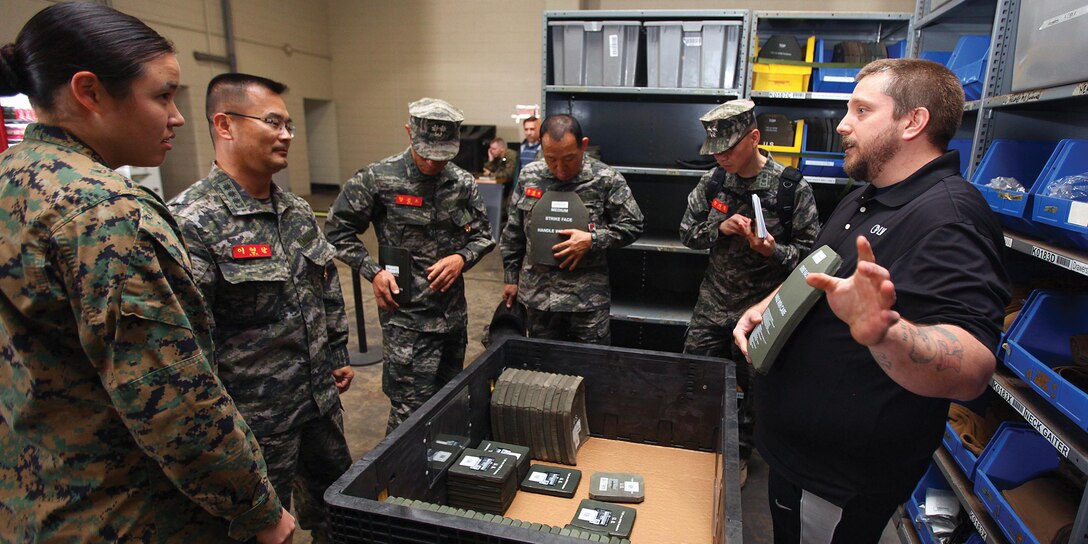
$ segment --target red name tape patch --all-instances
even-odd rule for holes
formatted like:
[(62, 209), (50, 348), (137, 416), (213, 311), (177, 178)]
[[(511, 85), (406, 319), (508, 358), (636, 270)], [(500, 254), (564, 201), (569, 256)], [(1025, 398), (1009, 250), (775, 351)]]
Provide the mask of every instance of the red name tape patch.
[(398, 194), (395, 199), (395, 203), (399, 205), (404, 205), (416, 207), (420, 207), (423, 205), (423, 201), (422, 197), (412, 195), (408, 195)]
[(529, 187), (531, 188), (526, 188), (525, 192), (525, 196), (538, 199), (542, 197), (543, 191), (538, 188), (533, 188)]
[(246, 244), (244, 245), (235, 245), (232, 249), (232, 254), (235, 259), (268, 258), (272, 256), (271, 249), (269, 244)]
[(715, 198), (711, 203), (712, 207), (722, 213), (728, 213), (729, 207), (728, 205)]

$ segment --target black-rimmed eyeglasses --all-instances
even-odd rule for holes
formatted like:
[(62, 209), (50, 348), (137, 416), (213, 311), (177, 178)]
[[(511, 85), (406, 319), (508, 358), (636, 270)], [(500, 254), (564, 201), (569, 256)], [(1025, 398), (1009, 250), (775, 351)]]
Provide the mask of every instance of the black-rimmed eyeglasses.
[(270, 117), (261, 117), (227, 111), (222, 113), (227, 115), (240, 117), (257, 120), (265, 123), (277, 133), (285, 129), (292, 138), (296, 133), (296, 127), (293, 122), (284, 120), (278, 117), (268, 116)]

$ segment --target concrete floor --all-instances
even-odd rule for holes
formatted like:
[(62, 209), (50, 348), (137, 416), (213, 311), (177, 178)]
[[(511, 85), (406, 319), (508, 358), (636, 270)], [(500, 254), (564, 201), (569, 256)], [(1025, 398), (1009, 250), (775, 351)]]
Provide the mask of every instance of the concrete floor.
[[(349, 391), (340, 397), (345, 411), (344, 417), (347, 441), (354, 459), (359, 459), (383, 439), (389, 407), (388, 400), (381, 390), (381, 364), (355, 368), (356, 376)], [(485, 350), (481, 342), (484, 329), (501, 298), (502, 286), (502, 265), (497, 247), (472, 269), (465, 273), (469, 328), (465, 362), (466, 366)], [(750, 462), (748, 482), (742, 493), (744, 541), (750, 544), (763, 544), (773, 542), (766, 490), (767, 466), (756, 452)], [(377, 310), (370, 284), (363, 279), (362, 292), (369, 354), (380, 353), (381, 332), (377, 319)], [(354, 306), (350, 269), (338, 261), (338, 268), (351, 328), (349, 349), (353, 355), (358, 354), (358, 336), (355, 331)], [(325, 212), (336, 195), (322, 192), (308, 197), (315, 212)], [(880, 544), (891, 544), (899, 542), (890, 523)], [(375, 255), (377, 244), (372, 232), (368, 232), (363, 238), (369, 250)], [(300, 530), (296, 534), (295, 543), (307, 543), (311, 541), (308, 533)]]

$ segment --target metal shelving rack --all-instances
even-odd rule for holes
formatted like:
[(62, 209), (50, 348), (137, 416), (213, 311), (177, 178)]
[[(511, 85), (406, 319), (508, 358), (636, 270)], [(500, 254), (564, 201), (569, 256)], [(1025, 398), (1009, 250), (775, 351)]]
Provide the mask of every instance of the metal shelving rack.
[[(606, 11), (545, 11), (543, 22), (542, 104), (545, 114), (570, 113), (580, 120), (591, 145), (601, 145), (601, 159), (624, 175), (647, 220), (644, 236), (628, 247), (608, 252), (613, 285), (611, 313), (614, 346), (681, 351), (683, 334), (692, 314), (708, 251), (688, 249), (679, 241), (679, 224), (686, 207), (686, 198), (705, 171), (682, 167), (674, 160), (699, 160), (698, 147), (706, 136), (697, 118), (716, 105), (746, 94), (748, 10), (636, 10)], [(551, 38), (548, 22), (569, 21), (726, 21), (739, 23), (740, 38), (734, 89), (646, 87), (645, 61), (639, 60), (634, 87), (592, 87), (555, 84), (551, 71)], [(640, 55), (645, 57), (645, 45), (640, 45)], [(645, 42), (644, 30), (639, 42)]]
[[(931, 11), (930, 0), (917, 0), (914, 54), (933, 43), (948, 43), (959, 34), (991, 33), (991, 46), (982, 99), (965, 106), (965, 112), (975, 112), (974, 124), (965, 114), (965, 126), (974, 129), (971, 163), (972, 169), (977, 166), (994, 139), (1051, 140), (1088, 137), (1088, 81), (1016, 92), (1010, 92), (1021, 0), (953, 0)], [(1064, 457), (1083, 472), (1088, 474), (1088, 433), (1073, 424), (1025, 383), (1006, 369), (1000, 368), (991, 381), (991, 388), (1032, 426)], [(1033, 257), (1041, 268), (1053, 265), (1083, 278), (1088, 275), (1088, 253), (1061, 247), (1006, 229), (1004, 242), (1009, 251)], [(973, 487), (944, 450), (940, 448), (933, 458), (969, 513), (976, 528), (987, 542), (1007, 542), (973, 493)], [(1071, 542), (1088, 542), (1088, 489), (1085, 489), (1079, 506)]]
[[(850, 93), (752, 90), (754, 56), (760, 41), (776, 34), (787, 34), (796, 37), (801, 44), (809, 36), (816, 36), (833, 42), (845, 40), (862, 40), (888, 43), (906, 39), (909, 52), (913, 35), (910, 28), (913, 13), (871, 12), (754, 11), (751, 18), (748, 49), (750, 56), (747, 65), (748, 96), (757, 104), (757, 114), (770, 113), (781, 113), (792, 119), (815, 117), (842, 118), (845, 114)], [(814, 190), (822, 221), (826, 218), (843, 193), (844, 187), (852, 182), (848, 178), (805, 176)], [(803, 151), (797, 152), (772, 152), (772, 156), (778, 158), (802, 157), (811, 159), (826, 158), (842, 159), (842, 153)]]

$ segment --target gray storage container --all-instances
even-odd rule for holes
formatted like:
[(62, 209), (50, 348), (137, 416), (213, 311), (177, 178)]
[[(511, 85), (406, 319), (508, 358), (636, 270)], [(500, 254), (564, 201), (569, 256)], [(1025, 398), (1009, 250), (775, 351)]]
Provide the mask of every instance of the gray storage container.
[(729, 89), (737, 87), (737, 70), (741, 28), (741, 21), (655, 21), (644, 23), (647, 31), (647, 86), (670, 88), (720, 88)]
[(635, 86), (635, 75), (639, 48), (638, 43), (641, 23), (637, 21), (558, 21), (550, 23), (553, 81), (555, 85), (630, 87)]
[(1012, 73), (1011, 91), (1016, 92), (1055, 86), (1088, 80), (1088, 65), (1083, 61), (1088, 55), (1088, 41), (1077, 38), (1088, 34), (1088, 8), (1084, 0), (1021, 1), (1014, 56), (1014, 65)]

